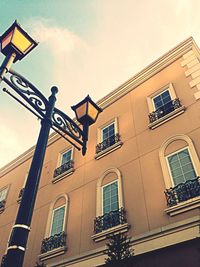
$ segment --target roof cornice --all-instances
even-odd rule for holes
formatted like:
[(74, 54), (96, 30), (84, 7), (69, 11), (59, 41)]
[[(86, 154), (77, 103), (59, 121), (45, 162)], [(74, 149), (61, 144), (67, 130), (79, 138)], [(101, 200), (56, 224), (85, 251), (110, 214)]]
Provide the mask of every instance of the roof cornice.
[(179, 44), (174, 48), (163, 55), (154, 61), (149, 65), (135, 75), (131, 78), (115, 89), (108, 94), (97, 102), (97, 103), (101, 108), (105, 108), (107, 107), (116, 101), (123, 96), (131, 91), (150, 78), (179, 58), (181, 57), (190, 50), (193, 49), (199, 54), (199, 49), (194, 40), (191, 36), (189, 38), (185, 40)]
[[(200, 51), (193, 38), (189, 36), (189, 38), (177, 45), (177, 46), (160, 57), (134, 76), (112, 91), (104, 97), (97, 102), (97, 103), (103, 110), (131, 91), (150, 78), (169, 65), (181, 57), (190, 50), (193, 49), (196, 54), (200, 55)], [(18, 157), (0, 169), (0, 178), (8, 172), (32, 157), (34, 150), (35, 146), (33, 146)], [(60, 138), (62, 138), (56, 133), (52, 133), (49, 138), (48, 145), (52, 144)]]

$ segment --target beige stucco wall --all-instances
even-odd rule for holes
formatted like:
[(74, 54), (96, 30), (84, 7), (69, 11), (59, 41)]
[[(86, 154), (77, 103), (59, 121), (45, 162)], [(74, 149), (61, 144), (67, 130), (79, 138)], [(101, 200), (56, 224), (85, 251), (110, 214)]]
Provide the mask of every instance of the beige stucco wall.
[[(199, 215), (199, 209), (191, 210), (172, 217), (165, 213), (166, 201), (164, 193), (165, 187), (159, 156), (159, 149), (164, 141), (175, 134), (184, 134), (189, 136), (192, 140), (198, 156), (200, 156), (200, 144), (199, 140), (200, 132), (200, 108), (199, 103), (195, 98), (190, 86), (191, 77), (185, 77), (186, 66), (181, 66), (182, 56), (134, 89), (106, 108), (90, 130), (87, 155), (83, 157), (80, 152), (74, 151), (75, 172), (53, 185), (52, 180), (54, 170), (57, 166), (59, 153), (69, 146), (64, 139), (59, 139), (48, 146), (35, 207), (24, 267), (32, 267), (39, 257), (41, 242), (45, 235), (50, 205), (59, 195), (67, 194), (69, 201), (66, 222), (67, 244), (68, 248), (67, 253), (47, 261), (51, 265), (56, 261), (60, 262), (66, 259), (89, 253), (104, 246), (105, 241), (96, 243), (92, 240), (93, 230), (93, 222), (96, 215), (96, 190), (98, 180), (107, 169), (118, 168), (122, 176), (123, 203), (127, 213), (128, 222), (131, 226), (128, 234), (133, 237), (141, 235), (159, 228)], [(10, 229), (14, 221), (18, 206), (17, 200), (19, 191), (23, 185), (24, 179), (30, 165), (30, 159), (3, 175), (0, 179), (0, 188), (10, 184), (5, 210), (0, 216), (0, 255), (4, 254)], [(177, 95), (186, 109), (184, 113), (153, 130), (149, 129), (147, 97), (164, 86), (171, 82)], [(119, 131), (123, 145), (118, 149), (98, 160), (95, 159), (95, 147), (97, 143), (98, 128), (113, 118), (118, 118)], [(98, 256), (95, 260), (96, 265), (102, 263), (104, 256)], [(70, 266), (92, 266), (90, 261), (82, 265), (78, 263)], [(113, 179), (111, 174), (107, 179)], [(183, 145), (180, 140), (179, 146)]]

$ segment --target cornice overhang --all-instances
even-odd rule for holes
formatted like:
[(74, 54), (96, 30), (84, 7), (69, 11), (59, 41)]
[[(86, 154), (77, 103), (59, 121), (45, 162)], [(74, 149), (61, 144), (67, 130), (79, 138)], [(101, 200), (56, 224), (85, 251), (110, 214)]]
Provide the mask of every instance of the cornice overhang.
[(184, 54), (193, 49), (196, 54), (200, 55), (200, 51), (193, 38), (194, 37), (189, 37), (189, 38), (185, 40), (179, 44), (174, 48), (163, 55), (135, 75), (131, 78), (118, 87), (112, 91), (107, 95), (98, 101), (97, 104), (103, 109), (107, 107), (116, 101), (120, 98), (136, 88), (137, 87), (169, 65), (175, 61), (183, 56)]

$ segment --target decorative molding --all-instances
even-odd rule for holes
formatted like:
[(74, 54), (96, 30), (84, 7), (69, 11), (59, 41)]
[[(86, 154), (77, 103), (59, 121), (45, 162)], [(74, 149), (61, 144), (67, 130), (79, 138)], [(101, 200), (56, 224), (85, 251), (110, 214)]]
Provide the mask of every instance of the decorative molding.
[(148, 127), (153, 130), (154, 129), (165, 123), (170, 120), (180, 115), (185, 112), (186, 109), (185, 106), (181, 106), (181, 107), (176, 109), (173, 111), (169, 113), (163, 117), (149, 124)]
[(97, 154), (95, 154), (95, 159), (97, 160), (105, 156), (118, 149), (122, 146), (123, 142), (121, 141), (118, 142), (111, 146), (105, 149)]
[(173, 216), (174, 216), (181, 213), (197, 208), (199, 208), (200, 206), (200, 198), (199, 196), (194, 198), (193, 198), (178, 204), (178, 205), (170, 207), (170, 208), (165, 209), (165, 211), (168, 215)]
[[(169, 246), (180, 243), (186, 241), (192, 240), (200, 237), (199, 229), (200, 225), (200, 216), (197, 216), (187, 219), (155, 229), (146, 233), (134, 236), (131, 240), (132, 245), (134, 249), (134, 254), (137, 255), (146, 253), (151, 251)], [(47, 267), (59, 267), (70, 266), (74, 264), (79, 264), (80, 267), (85, 267), (87, 261), (87, 266), (95, 266), (100, 261), (104, 262), (105, 255), (103, 253), (107, 247), (102, 246), (97, 249), (91, 250), (87, 252), (81, 254), (75, 257), (66, 258), (56, 262), (48, 264)], [(92, 262), (96, 264), (88, 264)]]
[(109, 173), (113, 173), (116, 174), (116, 179), (118, 182), (118, 194), (119, 208), (120, 208), (124, 207), (123, 202), (123, 197), (122, 180), (122, 176), (120, 170), (116, 168), (109, 168), (111, 169), (107, 169), (99, 178), (97, 182), (96, 206), (96, 217), (101, 216), (102, 216), (102, 184), (104, 179)]
[(98, 101), (97, 104), (101, 106), (101, 108), (105, 108), (107, 107), (116, 101), (120, 98), (134, 89), (156, 74), (169, 65), (175, 61), (180, 58), (188, 52), (193, 49), (199, 53), (199, 50), (193, 38), (191, 37), (190, 37), (162, 56), (149, 65), (130, 79), (114, 90), (103, 98)]
[[(193, 38), (189, 36), (189, 38), (185, 40), (179, 44), (174, 48), (160, 57), (138, 73), (117, 88), (101, 99), (97, 103), (102, 109), (106, 108), (131, 91), (147, 80), (178, 59), (185, 55), (193, 49), (196, 54), (200, 54), (199, 50)], [(34, 153), (35, 145), (28, 150), (12, 161), (0, 169), (0, 177), (2, 176), (20, 164), (29, 159), (33, 156), (33, 151)], [(49, 145), (61, 138), (57, 133), (52, 133), (49, 138), (48, 145)]]
[(72, 173), (73, 175), (74, 169), (75, 168), (70, 168), (70, 169), (66, 171), (60, 175), (59, 175), (55, 177), (53, 177), (52, 182), (53, 184), (54, 182), (54, 184), (67, 177), (71, 175)]
[(195, 239), (200, 237), (199, 229), (200, 225), (200, 216), (196, 216), (191, 218), (187, 219), (171, 224), (168, 225), (134, 237), (131, 239), (132, 241), (133, 246), (135, 255), (143, 254), (144, 253), (169, 246), (181, 243), (187, 241)]
[(47, 252), (39, 255), (38, 257), (40, 261), (44, 261), (54, 257), (56, 257), (65, 253), (67, 249), (67, 248), (65, 245), (64, 247), (60, 247)]
[(192, 89), (199, 90), (196, 92), (194, 92), (194, 96), (196, 100), (199, 100), (200, 98), (200, 59), (199, 61), (200, 56), (199, 53), (196, 52), (195, 49), (193, 49), (185, 54), (184, 56), (183, 54), (183, 60), (181, 61), (181, 65), (182, 67), (186, 67), (187, 69), (185, 72), (185, 76), (191, 78), (191, 80), (189, 83), (189, 84)]
[(166, 160), (165, 155), (165, 151), (168, 146), (169, 145), (173, 142), (178, 140), (182, 140), (186, 142), (188, 145), (189, 151), (191, 154), (191, 158), (194, 164), (194, 166), (198, 177), (200, 174), (200, 163), (194, 146), (192, 141), (189, 136), (182, 134), (177, 134), (175, 135), (170, 137), (165, 141), (163, 143), (160, 147), (159, 152), (159, 156), (162, 170), (164, 179), (165, 185), (167, 189), (174, 186), (172, 183), (171, 177), (169, 171)]
[(126, 224), (121, 224), (117, 226), (110, 228), (97, 234), (92, 235), (92, 237), (91, 237), (95, 242), (99, 242), (106, 239), (107, 236), (111, 234), (125, 233), (126, 232), (129, 230), (130, 226), (128, 223), (124, 223)]
[(60, 194), (62, 195), (58, 195), (54, 201), (53, 200), (49, 208), (48, 218), (47, 221), (45, 234), (45, 238), (49, 237), (50, 233), (51, 223), (53, 211), (56, 203), (59, 199), (64, 198), (65, 200), (65, 212), (63, 226), (63, 230), (66, 229), (66, 225), (67, 219), (68, 210), (69, 198), (67, 194)]

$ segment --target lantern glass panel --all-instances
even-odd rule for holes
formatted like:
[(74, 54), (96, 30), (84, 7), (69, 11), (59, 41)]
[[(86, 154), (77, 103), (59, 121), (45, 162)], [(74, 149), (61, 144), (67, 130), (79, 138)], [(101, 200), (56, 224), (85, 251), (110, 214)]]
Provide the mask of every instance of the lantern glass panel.
[(81, 107), (76, 108), (76, 112), (75, 110), (77, 118), (78, 119), (79, 119), (86, 115), (87, 110), (86, 112), (87, 104), (88, 103), (85, 103), (80, 106)]
[(11, 41), (12, 36), (13, 32), (12, 30), (2, 41), (2, 45), (1, 49), (4, 49)]
[(98, 111), (89, 101), (88, 106), (88, 114), (95, 123), (95, 121), (96, 120), (98, 113)]
[(17, 28), (15, 28), (12, 40), (12, 42), (19, 51), (20, 49), (20, 52), (25, 53), (27, 49), (28, 50), (32, 45), (32, 42), (25, 37)]

